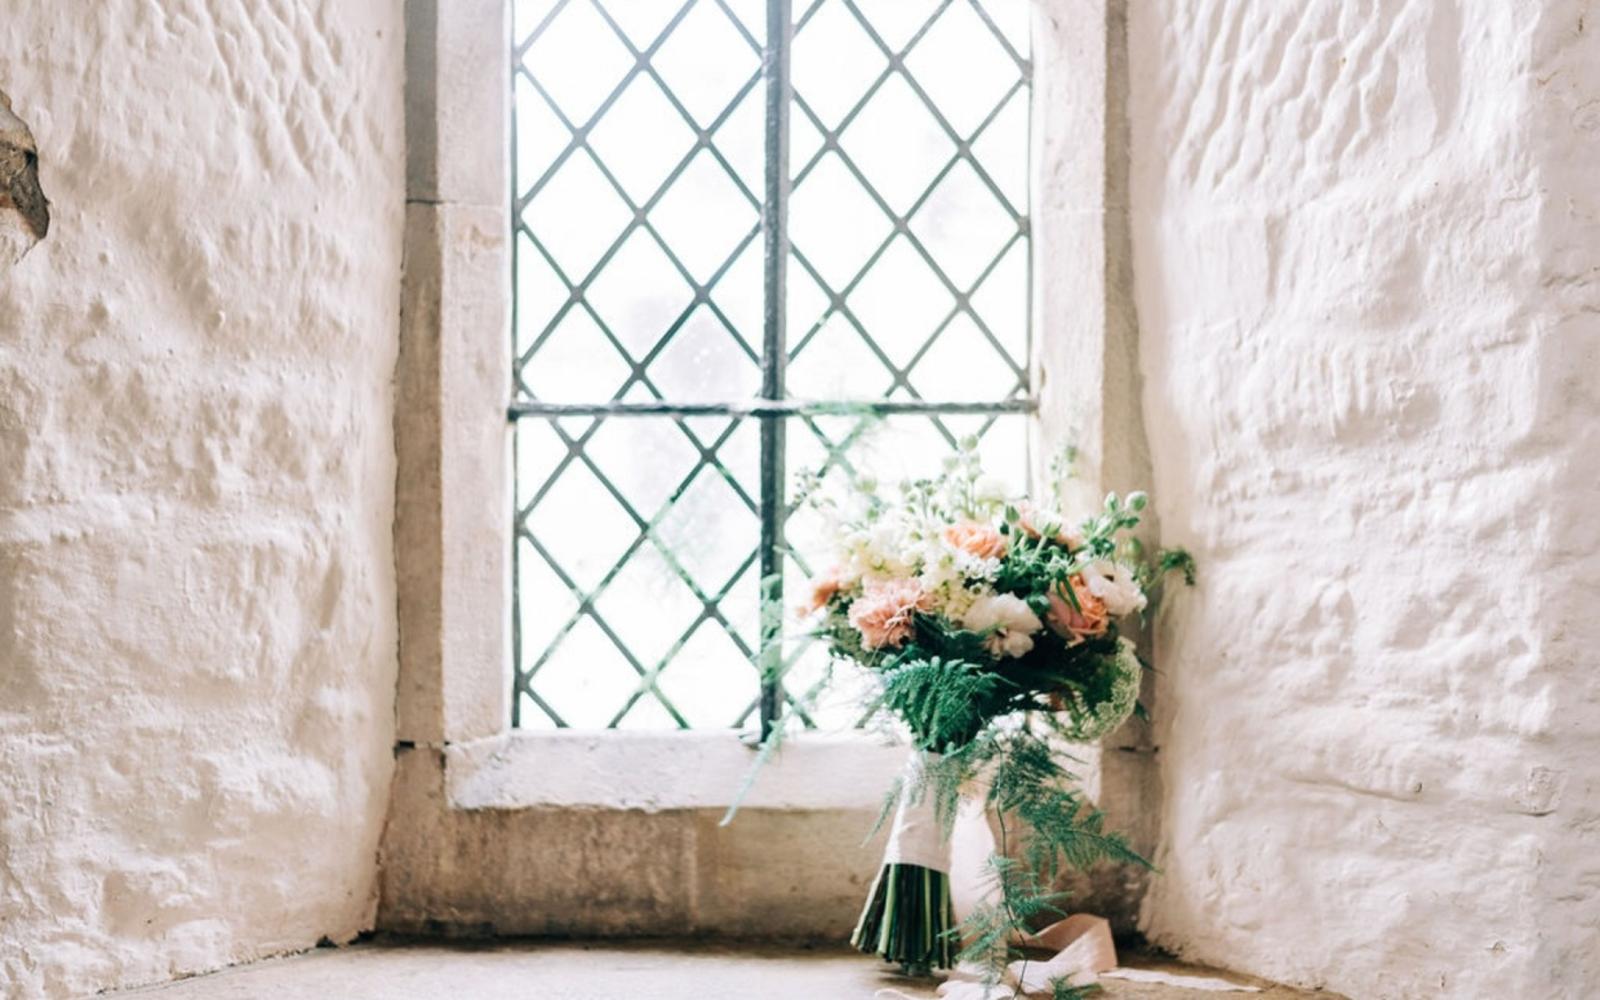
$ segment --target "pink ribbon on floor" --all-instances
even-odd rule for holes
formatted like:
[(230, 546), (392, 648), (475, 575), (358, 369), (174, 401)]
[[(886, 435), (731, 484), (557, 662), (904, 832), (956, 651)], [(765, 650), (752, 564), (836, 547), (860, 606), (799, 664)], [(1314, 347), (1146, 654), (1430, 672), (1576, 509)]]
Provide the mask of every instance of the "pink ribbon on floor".
[(1109, 925), (1105, 919), (1087, 914), (1074, 914), (1033, 934), (1023, 936), (1020, 941), (1023, 946), (1056, 951), (1053, 956), (1044, 960), (1020, 960), (1009, 963), (1001, 988), (986, 988), (982, 982), (982, 971), (959, 966), (938, 990), (937, 995), (948, 1000), (996, 1000), (1000, 997), (1023, 996), (1048, 997), (1052, 991), (1051, 981), (1064, 978), (1073, 985), (1087, 985), (1096, 981), (1099, 974), (1117, 968), (1117, 958)]
[[(1206, 991), (1258, 992), (1259, 988), (1215, 978), (1190, 976), (1145, 970), (1118, 968), (1116, 952), (1109, 924), (1104, 918), (1076, 913), (1033, 934), (1021, 936), (1017, 942), (1025, 947), (1056, 950), (1052, 957), (1042, 960), (1015, 961), (1008, 965), (1002, 984), (986, 988), (983, 983), (984, 970), (970, 966), (957, 967), (937, 990), (937, 996), (946, 1000), (1004, 1000), (1051, 996), (1053, 980), (1064, 979), (1072, 985), (1086, 986), (1102, 978), (1119, 978), (1137, 982), (1165, 984)], [(887, 989), (876, 992), (879, 998), (895, 997), (914, 1000), (902, 991)]]

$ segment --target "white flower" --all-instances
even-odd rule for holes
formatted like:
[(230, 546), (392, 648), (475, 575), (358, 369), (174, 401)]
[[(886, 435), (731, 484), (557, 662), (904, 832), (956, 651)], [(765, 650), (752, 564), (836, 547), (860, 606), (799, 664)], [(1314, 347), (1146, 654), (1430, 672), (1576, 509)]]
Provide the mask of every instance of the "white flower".
[(871, 580), (906, 577), (913, 574), (912, 559), (907, 558), (907, 540), (899, 525), (889, 520), (884, 519), (852, 532), (845, 540), (845, 569), (851, 575)]
[(981, 503), (1000, 504), (1011, 498), (1012, 494), (1006, 483), (1002, 478), (991, 475), (986, 475), (979, 478), (974, 484), (973, 491), (975, 499)]
[(1042, 628), (1042, 622), (1025, 601), (1011, 594), (995, 594), (977, 598), (966, 612), (962, 620), (964, 627), (972, 631), (985, 632), (992, 631), (986, 640), (986, 647), (997, 656), (1021, 657), (1035, 646), (1030, 634)]
[(951, 556), (955, 568), (966, 578), (975, 580), (992, 581), (997, 577), (1001, 567), (1001, 560), (997, 558), (983, 558), (961, 551), (952, 551)]
[(1119, 617), (1143, 610), (1148, 602), (1130, 568), (1119, 563), (1102, 560), (1091, 564), (1083, 570), (1083, 578), (1089, 592), (1103, 602), (1109, 615)]

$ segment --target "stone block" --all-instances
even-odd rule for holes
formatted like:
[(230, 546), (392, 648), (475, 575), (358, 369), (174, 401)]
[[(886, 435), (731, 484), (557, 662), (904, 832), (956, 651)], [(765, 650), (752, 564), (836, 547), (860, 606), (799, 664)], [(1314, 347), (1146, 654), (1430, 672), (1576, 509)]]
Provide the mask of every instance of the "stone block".
[(505, 203), (509, 190), (509, 149), (507, 129), (511, 94), (508, 0), (406, 0), (406, 40), (407, 199), (422, 202), (496, 206)]
[(399, 740), (434, 743), (488, 736), (502, 731), (509, 721), (509, 559), (511, 514), (507, 469), (510, 426), (505, 411), (509, 384), (506, 327), (508, 292), (505, 208), (413, 203), (407, 210), (405, 270), (395, 424), (398, 463), (395, 539), (401, 625), (398, 706)]

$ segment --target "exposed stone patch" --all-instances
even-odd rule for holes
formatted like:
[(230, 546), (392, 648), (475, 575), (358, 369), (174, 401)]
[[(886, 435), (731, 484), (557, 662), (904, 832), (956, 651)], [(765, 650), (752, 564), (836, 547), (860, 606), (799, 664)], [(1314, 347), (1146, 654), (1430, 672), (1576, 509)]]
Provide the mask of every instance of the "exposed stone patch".
[(47, 235), (49, 227), (49, 203), (40, 186), (37, 171), (37, 150), (30, 128), (13, 112), (9, 97), (0, 90), (0, 272), (18, 262), (35, 245)]

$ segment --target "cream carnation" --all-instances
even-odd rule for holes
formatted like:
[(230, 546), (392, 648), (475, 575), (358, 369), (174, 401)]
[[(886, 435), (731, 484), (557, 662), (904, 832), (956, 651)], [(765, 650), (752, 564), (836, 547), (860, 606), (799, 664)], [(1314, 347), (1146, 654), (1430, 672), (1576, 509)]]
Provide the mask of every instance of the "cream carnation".
[(1083, 570), (1083, 580), (1089, 592), (1103, 603), (1108, 613), (1115, 617), (1119, 617), (1143, 610), (1147, 605), (1147, 599), (1130, 568), (1120, 563), (1103, 560), (1091, 564)]
[(1033, 649), (1034, 641), (1030, 635), (1042, 628), (1042, 622), (1024, 600), (1011, 594), (995, 594), (977, 598), (967, 610), (962, 620), (964, 627), (973, 631), (990, 633), (985, 640), (986, 647), (996, 656), (1021, 657)]

